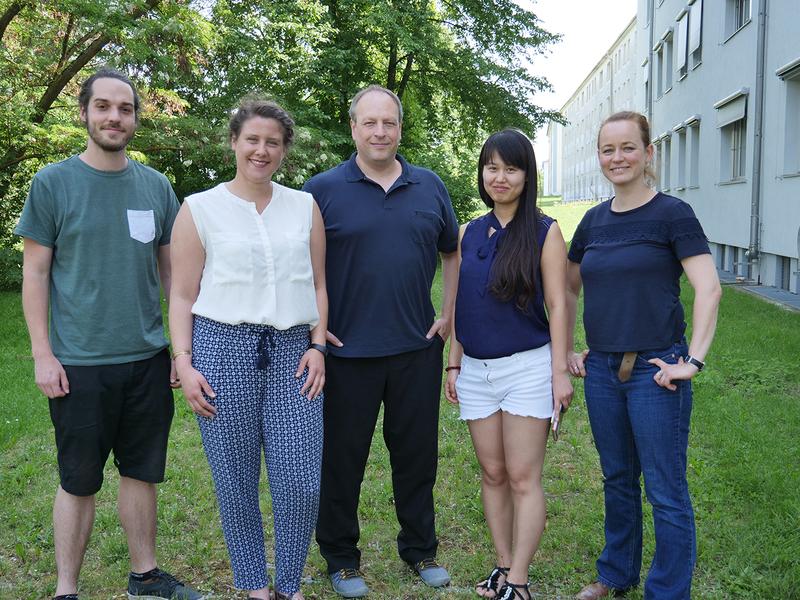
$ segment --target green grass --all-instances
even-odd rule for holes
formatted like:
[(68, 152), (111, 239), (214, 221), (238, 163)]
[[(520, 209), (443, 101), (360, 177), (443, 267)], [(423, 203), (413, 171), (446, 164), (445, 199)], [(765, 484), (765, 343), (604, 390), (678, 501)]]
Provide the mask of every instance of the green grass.
[[(562, 202), (560, 196), (547, 196), (538, 198), (537, 205), (544, 213), (557, 221), (567, 244), (571, 241), (578, 224), (588, 208), (598, 203), (592, 201), (580, 202), (572, 202), (566, 203)], [(481, 204), (481, 209), (476, 211), (472, 216), (472, 218), (485, 214), (487, 210), (485, 206)]]
[[(791, 313), (729, 288), (723, 294), (718, 331), (706, 371), (697, 378), (689, 455), (689, 478), (697, 519), (699, 550), (693, 597), (711, 600), (797, 598), (800, 587), (800, 380), (800, 313)], [(45, 400), (34, 388), (26, 334), (18, 294), (0, 294), (0, 337), (4, 359), (0, 365), (0, 506), (0, 599), (42, 599), (52, 593), (55, 581), (51, 517), (52, 498), (57, 482), (53, 436)], [(480, 505), (478, 469), (465, 425), (457, 419), (456, 409), (443, 401), (441, 413), (440, 464), (436, 495), (440, 558), (454, 576), (452, 588), (434, 593), (418, 583), (396, 556), (397, 525), (392, 501), (389, 461), (378, 431), (363, 487), (361, 507), (363, 565), (374, 599), (472, 598), (471, 585), (490, 570), (493, 556)], [(602, 488), (597, 456), (592, 444), (580, 382), (573, 407), (566, 415), (561, 441), (549, 446), (543, 481), (548, 500), (548, 524), (530, 574), (538, 598), (567, 598), (594, 576), (594, 561), (602, 547)], [(165, 483), (159, 487), (159, 556), (162, 565), (219, 599), (242, 598), (234, 593), (208, 470), (195, 421), (178, 396)], [(97, 520), (80, 581), (85, 598), (121, 598), (127, 571), (127, 550), (115, 513), (116, 474), (110, 466), (98, 502)], [(325, 580), (323, 562), (313, 544), (304, 589), (307, 598), (334, 599)], [(645, 523), (645, 565), (649, 564), (654, 544), (648, 511)], [(264, 491), (263, 507), (269, 523), (268, 494)], [(643, 597), (640, 588), (628, 595), (633, 600)], [(684, 291), (684, 302), (691, 303), (691, 290)]]

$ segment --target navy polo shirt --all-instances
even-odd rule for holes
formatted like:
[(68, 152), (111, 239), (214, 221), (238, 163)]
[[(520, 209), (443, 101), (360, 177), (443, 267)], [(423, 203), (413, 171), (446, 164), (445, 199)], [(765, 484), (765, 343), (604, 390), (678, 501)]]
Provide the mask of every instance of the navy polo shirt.
[(682, 339), (686, 328), (680, 297), (681, 260), (691, 256), (710, 253), (705, 235), (690, 205), (675, 197), (659, 193), (645, 204), (632, 210), (617, 212), (611, 210), (611, 199), (587, 211), (580, 223), (573, 238), (568, 257), (573, 263), (579, 263), (584, 290), (584, 321), (587, 343), (590, 349), (607, 352), (619, 352), (653, 350), (665, 348)]
[[(489, 291), (496, 255), (505, 238), (507, 230), (500, 224), (493, 211), (468, 223), (461, 241), (461, 263), (455, 313), (456, 337), (469, 357), (481, 359), (493, 359), (541, 347), (550, 342), (549, 322), (545, 311), (541, 272), (541, 261), (536, 267), (537, 294), (524, 312), (517, 308), (515, 301), (501, 301)], [(543, 214), (538, 217), (535, 232), (537, 243), (541, 251), (553, 219)], [(495, 233), (489, 237), (490, 228), (495, 229)]]
[(439, 177), (429, 170), (411, 165), (398, 155), (402, 173), (386, 193), (380, 185), (366, 177), (357, 164), (355, 152), (347, 161), (310, 179), (302, 189), (312, 194), (320, 208), (326, 231), (326, 279), (329, 302), (328, 329), (344, 343), (342, 348), (330, 346), (332, 355), (344, 357), (372, 357), (389, 356), (426, 347), (432, 342), (425, 337), (436, 315), (429, 294), (436, 269), (438, 252), (451, 253), (457, 249), (458, 226), (447, 190)]

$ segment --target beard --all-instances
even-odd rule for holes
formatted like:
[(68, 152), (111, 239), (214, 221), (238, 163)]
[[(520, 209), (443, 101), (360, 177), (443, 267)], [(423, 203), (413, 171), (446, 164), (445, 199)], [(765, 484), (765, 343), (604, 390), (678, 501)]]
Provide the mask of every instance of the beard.
[(107, 152), (118, 152), (124, 150), (127, 146), (134, 134), (135, 130), (126, 131), (124, 137), (114, 140), (108, 139), (101, 128), (96, 125), (91, 125), (87, 123), (87, 129), (89, 136), (98, 147)]

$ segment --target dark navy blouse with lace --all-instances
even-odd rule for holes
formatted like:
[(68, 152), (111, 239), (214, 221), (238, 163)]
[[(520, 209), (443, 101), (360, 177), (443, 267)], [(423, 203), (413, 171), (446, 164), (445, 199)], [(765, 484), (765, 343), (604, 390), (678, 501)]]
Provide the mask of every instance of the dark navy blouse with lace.
[(584, 323), (588, 347), (599, 351), (612, 352), (640, 351), (663, 348), (682, 340), (686, 326), (681, 302), (679, 281), (683, 270), (680, 261), (691, 256), (710, 253), (706, 237), (690, 205), (675, 197), (660, 193), (644, 205), (628, 211), (618, 212), (611, 211), (611, 199), (587, 211), (576, 231), (568, 255), (570, 261), (579, 263), (584, 289)]
[[(549, 325), (545, 311), (541, 285), (534, 301), (530, 304), (526, 314), (519, 310), (513, 301), (501, 302), (488, 290), (492, 268), (499, 245), (503, 243), (506, 231), (500, 224), (492, 211), (468, 224), (461, 241), (461, 263), (455, 313), (456, 337), (469, 357), (485, 359), (509, 356), (518, 352), (540, 347), (550, 342)], [(537, 221), (536, 234), (538, 245), (542, 247), (553, 219), (544, 215)], [(541, 284), (541, 271), (537, 265), (537, 281)], [(497, 232), (489, 237), (489, 228), (494, 228)]]

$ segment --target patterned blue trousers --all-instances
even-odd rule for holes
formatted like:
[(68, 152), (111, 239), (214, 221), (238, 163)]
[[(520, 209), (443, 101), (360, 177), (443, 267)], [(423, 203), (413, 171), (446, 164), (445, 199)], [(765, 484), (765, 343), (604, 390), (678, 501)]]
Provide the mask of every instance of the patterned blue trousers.
[(218, 409), (215, 418), (197, 417), (203, 442), (213, 478), (220, 511), (222, 527), (232, 566), (235, 587), (248, 590), (258, 589), (269, 585), (262, 520), (258, 492), (263, 447), (272, 502), (275, 537), (276, 590), (290, 596), (298, 591), (312, 533), (318, 515), (323, 424), (321, 396), (309, 401), (299, 393), (307, 374), (295, 379), (297, 366), (309, 343), (309, 326), (297, 326), (284, 331), (267, 326), (245, 324), (228, 325), (201, 317), (194, 317), (192, 365), (204, 375), (218, 396), (210, 402)]

